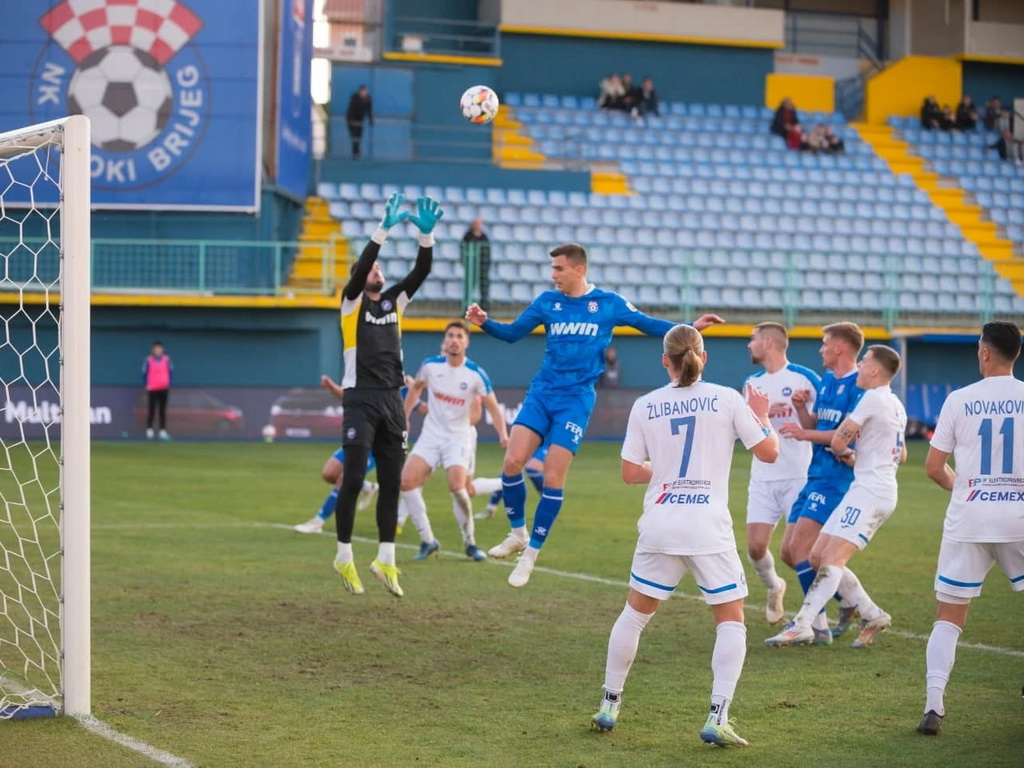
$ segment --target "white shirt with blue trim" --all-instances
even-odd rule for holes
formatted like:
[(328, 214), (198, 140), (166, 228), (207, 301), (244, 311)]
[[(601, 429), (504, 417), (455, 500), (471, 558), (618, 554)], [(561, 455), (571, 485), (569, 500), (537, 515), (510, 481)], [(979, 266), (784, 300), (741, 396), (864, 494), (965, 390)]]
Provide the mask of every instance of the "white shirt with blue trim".
[(735, 440), (739, 439), (748, 449), (763, 441), (769, 434), (735, 389), (698, 381), (686, 388), (668, 385), (638, 398), (631, 411), (621, 455), (624, 460), (639, 465), (649, 459), (653, 475), (644, 497), (644, 511), (638, 523), (639, 534), (638, 551), (683, 555), (714, 554), (736, 549), (729, 507), (729, 480)]
[(447, 439), (469, 438), (471, 427), (470, 419), (472, 404), (476, 397), (489, 394), (493, 391), (490, 380), (485, 371), (475, 363), (468, 359), (458, 366), (451, 366), (445, 356), (436, 356), (425, 359), (416, 375), (416, 380), (426, 382), (428, 413), (424, 420), (422, 435), (429, 435)]
[[(803, 366), (790, 363), (787, 366), (773, 373), (762, 371), (749, 377), (747, 381), (768, 395), (770, 399), (769, 416), (773, 427), (778, 434), (783, 424), (791, 423), (800, 424), (796, 411), (792, 403), (792, 395), (799, 390), (811, 390), (807, 410), (812, 413), (821, 379), (815, 372)], [(777, 461), (771, 464), (753, 458), (751, 468), (751, 482), (806, 479), (814, 445), (808, 441), (789, 439), (779, 434), (780, 449)]]

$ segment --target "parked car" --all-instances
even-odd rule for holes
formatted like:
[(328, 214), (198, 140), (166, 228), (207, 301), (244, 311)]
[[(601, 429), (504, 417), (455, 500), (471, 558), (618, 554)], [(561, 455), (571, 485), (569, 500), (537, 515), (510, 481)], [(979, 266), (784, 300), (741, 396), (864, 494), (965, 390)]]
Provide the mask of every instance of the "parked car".
[[(244, 419), (243, 412), (235, 406), (226, 404), (207, 392), (199, 390), (172, 389), (168, 400), (167, 419), (168, 430), (173, 437), (240, 437), (244, 430)], [(136, 400), (134, 410), (136, 430), (141, 433), (146, 429), (148, 412), (146, 395), (143, 391)]]
[(270, 425), (274, 427), (278, 438), (320, 438), (341, 440), (343, 421), (343, 408), (341, 402), (329, 391), (317, 388), (296, 388), (289, 391), (275, 401), (270, 410)]

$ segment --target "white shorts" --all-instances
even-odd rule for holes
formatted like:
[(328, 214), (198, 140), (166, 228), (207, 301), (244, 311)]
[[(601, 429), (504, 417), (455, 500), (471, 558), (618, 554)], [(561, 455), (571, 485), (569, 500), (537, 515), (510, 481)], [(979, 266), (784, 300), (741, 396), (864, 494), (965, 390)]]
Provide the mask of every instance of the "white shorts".
[(862, 487), (855, 484), (847, 491), (822, 529), (821, 533), (847, 540), (854, 544), (861, 550), (865, 548), (878, 529), (892, 515), (897, 501), (879, 497)]
[(940, 598), (942, 594), (963, 598), (972, 598), (980, 595), (985, 577), (993, 565), (997, 564), (1010, 581), (1012, 590), (1020, 592), (1024, 591), (1024, 541), (989, 543), (952, 541), (942, 537), (934, 587)]
[(469, 448), (476, 445), (467, 436), (461, 439), (450, 435), (440, 436), (422, 433), (409, 454), (417, 456), (424, 460), (432, 470), (442, 465), (446, 470), (453, 466), (462, 466), (468, 469), (472, 463), (473, 455)]
[(664, 600), (671, 596), (682, 577), (688, 571), (692, 572), (696, 583), (708, 605), (722, 604), (746, 597), (748, 593), (744, 570), (737, 552), (734, 548), (727, 552), (704, 555), (681, 555), (636, 551), (631, 567), (630, 578), (630, 587), (640, 593), (659, 600)]
[(788, 517), (793, 506), (806, 482), (806, 477), (782, 480), (765, 480), (751, 481), (748, 487), (747, 524), (761, 524), (776, 525), (780, 517)]

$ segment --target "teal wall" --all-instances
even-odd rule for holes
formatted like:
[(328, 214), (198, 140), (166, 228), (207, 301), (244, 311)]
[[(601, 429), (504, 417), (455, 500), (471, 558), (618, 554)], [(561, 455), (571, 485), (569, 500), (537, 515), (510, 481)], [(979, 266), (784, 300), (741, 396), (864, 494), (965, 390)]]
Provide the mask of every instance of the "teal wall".
[(499, 71), (499, 85), (502, 93), (508, 91), (598, 96), (598, 82), (611, 72), (631, 73), (636, 84), (645, 76), (653, 77), (660, 98), (664, 100), (763, 106), (765, 76), (774, 71), (774, 55), (771, 49), (661, 43), (519, 34), (503, 34), (501, 40), (502, 67)]
[[(98, 386), (135, 386), (140, 380), (140, 366), (154, 339), (163, 341), (175, 363), (175, 383), (180, 386), (290, 387), (316, 386), (321, 374), (341, 376), (341, 355), (337, 313), (329, 310), (292, 310), (93, 307), (92, 329), (93, 383)], [(531, 335), (512, 346), (481, 333), (473, 333), (469, 355), (487, 371), (496, 386), (525, 387), (538, 369), (544, 352), (544, 336)], [(909, 343), (908, 382), (934, 382), (961, 386), (978, 380), (976, 343)], [(661, 364), (661, 340), (646, 337), (620, 336), (613, 340), (621, 361), (624, 387), (655, 388), (666, 381)], [(708, 338), (707, 380), (737, 388), (757, 368), (750, 363), (744, 338)], [(441, 333), (407, 333), (403, 336), (406, 370), (413, 373), (424, 358), (438, 354)], [(32, 332), (25, 315), (11, 305), (0, 305), (0, 319), (6, 320), (15, 348), (29, 349)], [(16, 371), (23, 361), (32, 381), (42, 380), (44, 356), (30, 353), (20, 362), (7, 344), (0, 351), (0, 369)], [(819, 340), (796, 339), (791, 342), (789, 359), (820, 371)], [(40, 350), (53, 349), (56, 329), (42, 324), (37, 330)], [(1024, 363), (1018, 363), (1018, 375), (1024, 375)], [(27, 307), (27, 311), (37, 315), (39, 307)]]
[(970, 95), (980, 110), (984, 103), (994, 95), (999, 96), (1005, 108), (1012, 108), (1012, 98), (1024, 98), (1024, 66), (983, 62), (963, 61), (963, 93)]

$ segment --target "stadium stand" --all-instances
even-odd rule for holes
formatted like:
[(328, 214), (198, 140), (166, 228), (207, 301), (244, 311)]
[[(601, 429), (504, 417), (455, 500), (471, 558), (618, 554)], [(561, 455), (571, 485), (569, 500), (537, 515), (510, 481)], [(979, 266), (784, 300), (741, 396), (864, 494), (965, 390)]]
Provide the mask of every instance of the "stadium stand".
[[(606, 195), (526, 189), (405, 186), (407, 198), (426, 193), (446, 201), (448, 214), (438, 229), (437, 279), (424, 286), (424, 298), (440, 302), (461, 298), (458, 242), (472, 218), (483, 217), (493, 248), (492, 297), (495, 304), (521, 305), (548, 285), (546, 252), (553, 243), (572, 239), (585, 244), (591, 254), (593, 281), (628, 295), (644, 306), (687, 310), (699, 307), (763, 310), (788, 306), (805, 316), (839, 310), (866, 315), (963, 314), (1024, 311), (1024, 301), (909, 176), (896, 174), (839, 114), (807, 113), (804, 124), (829, 123), (846, 144), (845, 154), (829, 155), (792, 151), (767, 131), (771, 110), (747, 106), (673, 103), (663, 105), (663, 115), (638, 126), (624, 113), (596, 110), (592, 99), (508, 93), (504, 101), (549, 166), (618, 170), (629, 179), (630, 195)], [(351, 239), (368, 238), (376, 225), (376, 206), (391, 189), (372, 184), (320, 183), (319, 190)], [(398, 244), (400, 258), (411, 261), (416, 250), (411, 242)]]

